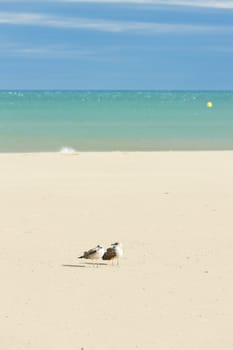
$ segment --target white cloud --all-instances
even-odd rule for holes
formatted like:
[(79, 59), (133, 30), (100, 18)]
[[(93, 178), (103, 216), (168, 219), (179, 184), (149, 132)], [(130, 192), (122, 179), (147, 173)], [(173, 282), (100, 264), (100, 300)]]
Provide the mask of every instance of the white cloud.
[(232, 54), (233, 52), (233, 47), (229, 45), (220, 46), (216, 45), (218, 46), (212, 46), (208, 47), (208, 50), (213, 52), (223, 54), (228, 54), (226, 53)]
[(233, 0), (53, 0), (51, 1), (58, 2), (62, 2), (91, 3), (107, 3), (112, 4), (110, 3), (121, 4), (138, 4), (147, 5), (145, 4), (152, 5), (159, 5), (168, 6), (166, 5), (174, 6), (203, 7), (210, 8), (229, 9), (233, 9)]
[[(194, 7), (224, 9), (233, 9), (233, 0), (35, 0), (34, 3), (36, 4), (49, 2), (52, 3), (90, 3), (121, 4), (133, 4), (149, 5), (172, 6), (177, 6)], [(0, 0), (0, 3), (9, 2), (16, 3), (31, 2), (31, 0)]]
[(202, 33), (206, 31), (219, 31), (232, 30), (233, 27), (225, 26), (227, 27), (221, 26), (200, 25), (182, 24), (174, 24), (150, 22), (118, 21), (99, 20), (82, 18), (65, 18), (36, 13), (22, 13), (0, 12), (0, 24), (17, 25), (24, 25), (50, 27), (68, 29), (79, 29), (99, 31), (110, 32), (138, 32), (151, 34), (168, 33), (183, 33), (198, 32)]
[(28, 46), (24, 44), (14, 43), (2, 43), (0, 46), (0, 55), (3, 56), (19, 57), (42, 58), (44, 57), (49, 58), (73, 58), (90, 57), (94, 55), (94, 51), (84, 49), (76, 48), (72, 48), (59, 45), (34, 46)]

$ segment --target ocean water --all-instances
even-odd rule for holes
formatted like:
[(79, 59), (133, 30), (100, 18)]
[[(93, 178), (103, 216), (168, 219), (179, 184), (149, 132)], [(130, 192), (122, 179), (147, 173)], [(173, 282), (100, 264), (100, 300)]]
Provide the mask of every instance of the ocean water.
[[(47, 152), (54, 151), (68, 153), (74, 151), (140, 151), (175, 150), (233, 150), (233, 92), (213, 91), (197, 92), (181, 91), (177, 92), (169, 91), (160, 92), (156, 91), (0, 91), (0, 152)], [(213, 108), (208, 108), (206, 104), (210, 100), (213, 104)]]

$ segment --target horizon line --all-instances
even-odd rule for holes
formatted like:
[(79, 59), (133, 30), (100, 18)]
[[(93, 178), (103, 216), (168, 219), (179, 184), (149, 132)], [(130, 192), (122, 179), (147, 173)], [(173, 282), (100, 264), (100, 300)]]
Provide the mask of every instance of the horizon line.
[(47, 89), (43, 88), (39, 89), (20, 89), (16, 88), (10, 89), (1, 89), (0, 87), (0, 92), (10, 92), (14, 91), (14, 92), (18, 91), (31, 92), (43, 91), (54, 92), (233, 92), (233, 89), (181, 89)]

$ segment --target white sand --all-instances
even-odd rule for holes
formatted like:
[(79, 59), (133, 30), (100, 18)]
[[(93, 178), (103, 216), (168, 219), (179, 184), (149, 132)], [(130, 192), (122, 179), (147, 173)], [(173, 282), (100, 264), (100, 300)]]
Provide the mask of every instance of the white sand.
[[(49, 154), (0, 154), (0, 200), (1, 208), (0, 231), (1, 284), (0, 313), (0, 350), (6, 350), (116, 350), (122, 349), (195, 350), (233, 350), (233, 228), (233, 152), (171, 152), (149, 153), (120, 153), (82, 153), (75, 155)], [(126, 249), (120, 267), (102, 266), (96, 268), (91, 265), (82, 266), (83, 261), (76, 258), (82, 251), (98, 244), (106, 245), (120, 240)]]

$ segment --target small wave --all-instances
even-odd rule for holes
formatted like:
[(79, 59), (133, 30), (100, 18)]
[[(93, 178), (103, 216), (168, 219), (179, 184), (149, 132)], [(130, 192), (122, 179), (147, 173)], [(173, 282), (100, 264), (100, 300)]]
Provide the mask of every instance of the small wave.
[(62, 147), (59, 152), (59, 153), (66, 154), (73, 154), (77, 152), (74, 148), (70, 147)]

